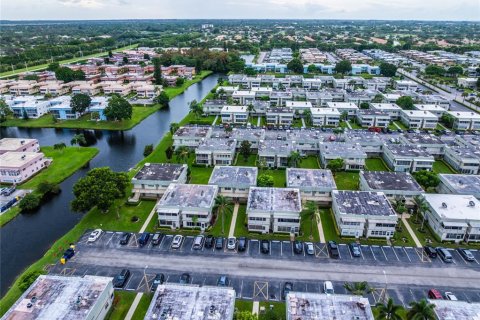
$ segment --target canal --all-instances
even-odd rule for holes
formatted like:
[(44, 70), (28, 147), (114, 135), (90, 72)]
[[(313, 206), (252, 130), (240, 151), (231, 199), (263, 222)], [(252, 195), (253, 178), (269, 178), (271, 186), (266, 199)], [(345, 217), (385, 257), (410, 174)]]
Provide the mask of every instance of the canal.
[[(39, 210), (31, 214), (21, 214), (0, 229), (0, 293), (2, 297), (19, 274), (27, 267), (40, 258), (53, 243), (67, 232), (82, 218), (82, 214), (76, 213), (70, 210), (69, 204), (73, 198), (72, 189), (75, 182), (84, 175), (90, 168), (107, 166), (116, 171), (126, 171), (131, 168), (142, 159), (145, 145), (150, 144), (156, 145), (168, 131), (170, 122), (180, 122), (189, 111), (188, 103), (194, 99), (198, 101), (204, 98), (217, 83), (218, 75), (211, 75), (200, 82), (192, 85), (182, 94), (174, 98), (170, 103), (170, 108), (156, 112), (129, 131), (82, 130), (91, 146), (98, 148), (100, 152), (90, 163), (88, 167), (78, 171), (60, 184), (62, 192), (43, 205)], [(0, 137), (11, 137), (34, 138), (38, 139), (41, 146), (46, 146), (62, 142), (69, 145), (72, 138), (79, 130), (45, 128), (41, 129), (15, 128), (0, 128)]]

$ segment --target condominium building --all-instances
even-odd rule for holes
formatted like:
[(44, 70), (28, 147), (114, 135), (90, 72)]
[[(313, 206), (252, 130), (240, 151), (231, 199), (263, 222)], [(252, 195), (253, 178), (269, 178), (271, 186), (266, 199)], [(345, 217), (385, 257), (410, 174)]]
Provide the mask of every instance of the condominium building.
[(287, 168), (286, 173), (286, 183), (288, 188), (295, 188), (300, 190), (302, 200), (305, 201), (309, 200), (324, 204), (330, 204), (332, 200), (331, 194), (337, 187), (331, 171), (322, 169), (309, 169)]
[(370, 109), (384, 112), (388, 114), (392, 120), (396, 120), (400, 117), (400, 113), (402, 110), (397, 104), (393, 103), (370, 103)]
[(270, 108), (267, 108), (266, 113), (266, 121), (267, 125), (288, 125), (288, 126), (292, 124), (294, 116), (294, 112), (293, 109), (285, 107), (274, 107)]
[(42, 83), (42, 84), (39, 89), (40, 93), (44, 95), (49, 94), (53, 95), (54, 96), (59, 96), (65, 94), (69, 92), (71, 88), (69, 84), (63, 83), (63, 81), (49, 81)]
[(166, 226), (174, 229), (182, 227), (200, 227), (203, 231), (211, 224), (213, 208), (218, 191), (218, 186), (213, 185), (183, 184), (171, 183), (161, 198), (156, 205), (156, 212), (158, 216), (160, 226)]
[(39, 143), (37, 139), (21, 138), (4, 138), (0, 140), (0, 155), (1, 155), (7, 152), (39, 152), (40, 148)]
[(458, 172), (465, 174), (479, 174), (480, 164), (480, 150), (470, 146), (461, 147), (453, 146), (446, 146), (445, 151), (444, 160)]
[(339, 110), (334, 108), (311, 108), (311, 117), (313, 126), (329, 126), (338, 127), (340, 119), (341, 114)]
[(49, 165), (53, 161), (49, 158), (45, 158), (44, 154), (40, 152), (25, 152), (7, 152), (0, 155), (0, 182), (3, 183), (19, 184), (27, 180)]
[(447, 111), (444, 107), (438, 105), (432, 104), (415, 104), (414, 107), (416, 110), (430, 112), (439, 118), (441, 118), (443, 114)]
[(17, 98), (13, 100), (13, 104), (9, 106), (13, 112), (13, 116), (17, 118), (25, 118), (36, 119), (48, 113), (50, 105), (49, 101), (38, 100), (31, 96), (23, 98)]
[(235, 201), (244, 201), (248, 198), (249, 188), (256, 186), (257, 182), (258, 168), (254, 167), (226, 166), (215, 166), (208, 183), (210, 185), (217, 185), (219, 188), (219, 194), (232, 199)]
[(341, 236), (353, 236), (357, 238), (363, 236), (367, 238), (372, 237), (389, 238), (393, 237), (397, 223), (398, 217), (387, 198), (383, 192), (355, 191), (344, 191), (334, 190), (332, 193), (332, 208), (336, 222)]
[(220, 139), (210, 138), (202, 141), (195, 150), (196, 160), (196, 164), (208, 166), (223, 165), (232, 165), (235, 157), (236, 144), (236, 140), (232, 139)]
[(446, 111), (454, 120), (452, 129), (456, 130), (480, 130), (480, 114), (474, 112), (466, 111)]
[(434, 114), (428, 111), (412, 110), (401, 110), (400, 115), (400, 119), (403, 124), (407, 127), (413, 129), (435, 129), (438, 123), (438, 117)]
[(248, 116), (249, 114), (248, 110), (246, 106), (236, 105), (224, 105), (221, 111), (221, 115), (222, 123), (233, 124), (246, 124), (248, 120)]
[(357, 104), (350, 102), (327, 102), (326, 105), (329, 108), (337, 109), (340, 113), (341, 114), (346, 113), (348, 118), (352, 118), (356, 116), (356, 114), (359, 109), (357, 105)]
[(439, 174), (440, 183), (437, 188), (437, 193), (447, 194), (451, 194), (472, 195), (480, 200), (480, 175), (456, 174)]
[(267, 167), (273, 168), (284, 167), (288, 167), (288, 161), (289, 157), (292, 152), (296, 151), (295, 145), (292, 141), (278, 140), (260, 140), (258, 150), (259, 162), (265, 163)]
[(444, 155), (446, 145), (444, 141), (442, 141), (439, 137), (432, 134), (412, 133), (406, 133), (399, 136), (399, 140), (400, 144), (417, 146), (423, 149), (438, 159)]
[(71, 96), (61, 96), (53, 99), (48, 102), (50, 102), (49, 111), (50, 114), (57, 119), (62, 120), (66, 120), (77, 119), (81, 114), (72, 110), (71, 103)]
[(181, 146), (186, 146), (190, 148), (196, 148), (204, 140), (210, 137), (212, 133), (212, 129), (211, 126), (182, 126), (174, 133), (173, 138), (173, 145), (176, 149)]
[(422, 195), (429, 209), (425, 212), (425, 218), (434, 233), (439, 237), (441, 241), (468, 242), (480, 242), (480, 217), (478, 213), (480, 206), (480, 200), (471, 195), (445, 194), (433, 194), (427, 193)]
[(28, 95), (32, 95), (39, 92), (40, 87), (40, 83), (34, 80), (17, 80), (16, 83), (10, 86), (9, 89), (10, 94), (20, 96)]
[(320, 152), (319, 151), (320, 156), (321, 164), (323, 168), (328, 168), (328, 163), (332, 160), (339, 159), (343, 159), (344, 163), (344, 170), (362, 170), (365, 166), (365, 160), (368, 156), (360, 145), (344, 142), (329, 142), (331, 143), (320, 142), (319, 146)]
[(312, 103), (308, 101), (286, 101), (286, 107), (291, 109), (296, 113), (302, 114), (304, 111), (309, 110), (312, 108)]
[(255, 100), (256, 94), (254, 91), (250, 91), (239, 90), (232, 92), (232, 97), (234, 101), (240, 105), (247, 105), (251, 103)]
[(435, 160), (433, 156), (422, 148), (415, 146), (409, 145), (389, 144), (385, 144), (384, 149), (383, 158), (390, 169), (397, 172), (416, 172), (422, 170), (431, 171)]
[(273, 188), (251, 187), (249, 192), (247, 204), (248, 230), (251, 231), (265, 233), (273, 232), (288, 233), (298, 233), (300, 229), (300, 213), (302, 209), (301, 203), (300, 192), (298, 189), (286, 188)]
[(396, 90), (407, 91), (415, 91), (418, 89), (418, 85), (416, 82), (409, 80), (394, 80), (393, 82), (393, 86)]
[(386, 112), (369, 109), (359, 109), (356, 114), (356, 120), (359, 125), (363, 127), (384, 127), (386, 128), (389, 124), (391, 120), (390, 115)]

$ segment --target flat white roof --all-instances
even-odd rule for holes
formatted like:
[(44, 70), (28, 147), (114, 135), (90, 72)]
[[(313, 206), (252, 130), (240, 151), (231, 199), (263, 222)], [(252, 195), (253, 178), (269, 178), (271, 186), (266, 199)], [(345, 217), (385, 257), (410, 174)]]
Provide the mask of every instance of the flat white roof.
[(370, 105), (373, 109), (380, 110), (384, 110), (382, 111), (389, 110), (401, 110), (401, 109), (397, 104), (393, 103), (371, 103)]
[(20, 167), (37, 158), (43, 157), (44, 155), (43, 153), (31, 152), (7, 152), (1, 155), (0, 156), (0, 167), (3, 168), (16, 168)]
[(455, 118), (465, 118), (475, 120), (480, 120), (480, 114), (470, 111), (448, 111), (446, 112)]
[(233, 95), (250, 96), (254, 96), (257, 94), (253, 91), (239, 90), (237, 90), (233, 92)]
[(311, 108), (311, 111), (312, 115), (333, 115), (340, 116), (340, 114), (341, 114), (339, 110), (335, 108)]
[(5, 151), (15, 151), (22, 147), (22, 146), (26, 146), (31, 144), (33, 143), (37, 143), (37, 139), (19, 138), (2, 138), (4, 139), (0, 139), (0, 150)]
[(445, 108), (442, 107), (438, 105), (434, 104), (415, 104), (414, 107), (415, 108), (418, 110), (425, 111), (446, 111)]
[(327, 102), (327, 107), (331, 108), (342, 109), (358, 109), (358, 105), (352, 102)]
[(402, 113), (406, 115), (410, 118), (412, 117), (415, 118), (427, 118), (438, 119), (438, 117), (434, 114), (429, 111), (419, 110), (401, 110)]
[(471, 303), (464, 301), (452, 301), (446, 300), (437, 299), (433, 300), (427, 300), (435, 305), (434, 311), (438, 319), (439, 320), (476, 320), (480, 319), (480, 303)]
[(436, 213), (442, 218), (446, 219), (469, 220), (480, 220), (480, 201), (471, 195), (445, 194), (429, 194), (422, 194), (425, 199)]
[(310, 108), (312, 107), (312, 103), (308, 101), (286, 101), (286, 107), (295, 108)]
[(247, 112), (247, 108), (246, 106), (234, 105), (224, 105), (221, 111), (223, 113), (236, 113)]

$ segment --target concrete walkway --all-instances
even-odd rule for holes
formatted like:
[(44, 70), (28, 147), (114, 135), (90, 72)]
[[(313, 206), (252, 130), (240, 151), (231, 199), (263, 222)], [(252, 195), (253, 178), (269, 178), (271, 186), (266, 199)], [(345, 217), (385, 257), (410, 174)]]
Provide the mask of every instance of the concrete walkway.
[(406, 215), (402, 215), (402, 221), (410, 235), (414, 241), (416, 246), (420, 248), (423, 247), (421, 243), (417, 237), (413, 230), (406, 219)]
[(138, 305), (143, 295), (143, 292), (141, 292), (136, 295), (124, 320), (131, 320)]
[(351, 131), (352, 128), (350, 123), (347, 119), (347, 121), (345, 121), (347, 126)]
[(398, 129), (402, 130), (402, 129), (395, 121), (393, 122), (392, 122), (397, 128)]
[(319, 220), (318, 218), (317, 225), (319, 236), (320, 242), (322, 243), (326, 243), (326, 240), (324, 235), (322, 223), (320, 218)]
[(260, 115), (257, 119), (257, 126), (258, 128), (261, 124), (261, 119)]
[(304, 118), (301, 118), (302, 124), (302, 128), (306, 128), (306, 124)]
[(229, 232), (228, 237), (233, 237), (234, 235), (235, 228), (237, 216), (239, 205), (238, 203), (235, 203), (232, 215), (232, 217)]
[(216, 116), (212, 123), (212, 126), (216, 124), (218, 117), (218, 115), (216, 115)]
[(254, 314), (258, 315), (259, 313), (259, 301), (253, 301), (252, 312), (252, 314)]
[(139, 232), (141, 233), (145, 231), (154, 215), (155, 215), (155, 205), (154, 207), (150, 213), (146, 220), (142, 226)]

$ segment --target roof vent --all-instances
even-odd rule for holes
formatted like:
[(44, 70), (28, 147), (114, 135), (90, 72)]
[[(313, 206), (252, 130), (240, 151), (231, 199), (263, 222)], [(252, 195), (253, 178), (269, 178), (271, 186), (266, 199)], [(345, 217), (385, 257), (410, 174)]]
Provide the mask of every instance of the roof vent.
[(447, 208), (448, 207), (446, 203), (444, 202), (442, 202), (442, 206), (443, 208)]
[(473, 201), (469, 201), (469, 207), (475, 207), (475, 202)]

